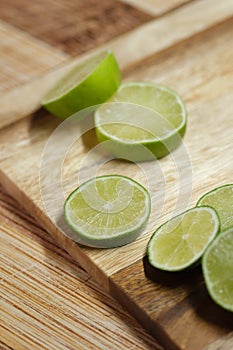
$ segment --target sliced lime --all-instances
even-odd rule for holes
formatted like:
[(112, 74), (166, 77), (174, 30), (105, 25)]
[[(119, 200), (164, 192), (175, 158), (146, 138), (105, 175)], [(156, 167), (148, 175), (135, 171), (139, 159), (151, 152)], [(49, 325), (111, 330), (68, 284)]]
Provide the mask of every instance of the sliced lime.
[(109, 151), (118, 157), (125, 158), (136, 161), (140, 161), (163, 157), (179, 145), (185, 132), (187, 120), (187, 114), (184, 104), (178, 94), (172, 90), (164, 86), (146, 82), (129, 82), (121, 85), (117, 92), (111, 98), (107, 103), (102, 105), (96, 110), (95, 119), (96, 133), (99, 141), (112, 141), (106, 144)]
[(113, 53), (109, 50), (105, 50), (91, 57), (78, 65), (68, 73), (65, 77), (61, 79), (53, 89), (49, 91), (42, 101), (42, 105), (53, 114), (62, 118), (66, 118), (75, 113), (88, 107), (97, 105), (104, 102), (112, 96), (119, 86), (121, 79), (120, 71), (116, 60)]
[(197, 203), (197, 206), (207, 205), (213, 207), (217, 212), (220, 218), (221, 230), (223, 231), (231, 227), (233, 227), (233, 184), (228, 184), (216, 188), (205, 194), (201, 197)]
[(220, 226), (218, 216), (214, 209), (207, 207), (203, 207), (193, 208), (173, 218), (165, 223), (156, 230), (148, 243), (147, 250), (148, 259), (151, 265), (159, 269), (169, 271), (179, 271), (184, 269), (190, 267), (198, 261), (203, 254), (207, 247), (217, 234)]
[(76, 232), (82, 243), (93, 246), (106, 248), (119, 246), (127, 244), (136, 239), (141, 232), (149, 217), (150, 213), (150, 196), (147, 190), (137, 182), (127, 177), (118, 175), (108, 175), (96, 177), (84, 183), (72, 192), (66, 200), (64, 208), (65, 216), (67, 222), (72, 229)]
[(208, 291), (212, 299), (219, 305), (225, 309), (233, 312), (233, 226), (219, 235), (211, 244), (208, 248), (203, 257), (202, 262), (202, 266), (204, 277)]

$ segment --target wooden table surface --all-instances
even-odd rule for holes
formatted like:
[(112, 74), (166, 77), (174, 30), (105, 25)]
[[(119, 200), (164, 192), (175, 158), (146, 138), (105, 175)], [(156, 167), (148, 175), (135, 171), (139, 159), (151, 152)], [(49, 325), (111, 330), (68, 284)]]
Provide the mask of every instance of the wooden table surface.
[[(80, 266), (63, 250), (54, 241), (48, 234), (13, 198), (9, 196), (0, 183), (0, 349), (27, 350), (48, 349), (48, 350), (83, 349), (162, 349), (161, 345), (153, 338)], [(176, 17), (180, 18), (191, 11), (189, 8), (196, 0), (120, 0), (116, 1), (102, 0), (98, 2), (93, 0), (42, 0), (38, 1), (20, 0), (0, 0), (0, 95), (12, 97), (12, 109), (15, 113), (3, 114), (0, 109), (0, 127), (5, 126), (5, 135), (11, 132), (9, 120), (13, 126), (17, 118), (29, 112), (23, 108), (30, 109), (30, 101), (22, 101), (20, 111), (14, 110), (14, 97), (19, 105), (20, 91), (24, 91), (24, 95), (30, 87), (30, 82), (39, 84), (41, 77), (66, 62), (79, 55), (90, 51), (148, 22), (149, 26), (145, 28), (149, 34), (155, 30), (166, 30), (167, 23), (163, 18), (169, 16), (170, 24)], [(176, 62), (182, 61), (182, 50), (189, 52), (188, 36), (198, 37), (199, 31), (204, 30), (206, 36), (201, 43), (203, 52), (205, 43), (209, 42), (210, 51), (215, 45), (214, 34), (208, 34), (208, 27), (215, 28), (220, 21), (225, 22), (219, 30), (226, 40), (231, 40), (230, 31), (231, 25), (228, 19), (228, 11), (222, 5), (220, 10), (204, 18), (203, 13), (200, 22), (189, 26), (188, 20), (180, 30), (171, 34), (171, 28), (163, 41), (155, 41), (155, 50), (163, 52), (163, 56), (158, 54), (157, 60), (163, 65), (172, 70), (172, 64), (166, 56), (166, 48), (173, 43), (182, 39), (182, 45), (177, 52)], [(133, 60), (128, 51), (126, 66), (130, 66), (127, 73), (134, 69), (134, 61), (143, 60), (143, 55), (153, 55), (153, 50), (149, 45), (144, 52), (139, 50)], [(222, 336), (222, 340), (209, 346), (208, 350), (225, 349), (233, 349), (232, 342), (233, 336), (231, 334)], [(221, 44), (217, 52), (224, 59), (225, 42), (221, 41), (220, 36), (215, 38)], [(199, 43), (196, 38), (193, 45), (196, 53), (196, 63), (202, 59), (198, 57)], [(195, 75), (194, 66), (186, 69), (186, 73)], [(124, 38), (127, 51), (127, 40), (132, 40), (130, 34)], [(150, 27), (150, 21), (158, 18), (158, 25), (153, 23)], [(193, 17), (199, 17), (194, 5)], [(141, 79), (140, 70), (133, 74)], [(0, 149), (0, 156), (6, 153), (5, 149)], [(197, 7), (205, 7), (197, 0)], [(206, 77), (213, 77), (206, 69)], [(216, 9), (217, 0), (213, 0), (214, 5)], [(221, 71), (224, 79), (226, 71)], [(118, 42), (114, 44), (117, 49)]]
[[(0, 234), (1, 240), (0, 257), (0, 350), (76, 349), (161, 349), (160, 345), (105, 291), (63, 250), (57, 246), (53, 240), (19, 204), (4, 191), (0, 185)], [(55, 1), (3, 1), (0, 6), (0, 90), (1, 94), (36, 78), (48, 70), (69, 58), (93, 48), (98, 45), (147, 21), (150, 15), (120, 2), (114, 7), (108, 5), (108, 0), (99, 2), (93, 1), (71, 1), (68, 7), (65, 0)], [(43, 14), (49, 11), (52, 18), (58, 16), (57, 26), (49, 32), (48, 23), (43, 23)], [(79, 13), (77, 29), (75, 17), (63, 17), (61, 11), (74, 6)], [(72, 42), (70, 35), (78, 34), (78, 42)], [(44, 42), (43, 31), (49, 44)], [(125, 20), (120, 17), (127, 14)]]
[[(63, 250), (59, 248), (52, 239), (21, 206), (0, 187), (0, 233), (1, 241), (0, 256), (0, 350), (75, 349), (161, 349), (160, 345), (106, 292)], [(150, 19), (150, 15), (120, 2), (114, 7), (108, 5), (108, 0), (99, 2), (93, 1), (71, 1), (68, 7), (65, 0), (55, 1), (3, 1), (0, 6), (0, 90), (1, 94), (34, 79), (65, 60), (95, 47), (119, 34), (123, 33)], [(49, 11), (52, 18), (59, 16), (57, 26), (49, 32), (48, 23), (43, 23), (43, 15)], [(62, 10), (74, 6), (79, 13), (77, 29), (75, 17), (62, 16)], [(74, 30), (78, 35), (77, 43), (68, 39), (74, 35)], [(117, 25), (112, 22), (112, 18), (122, 21)], [(120, 19), (126, 13), (126, 19)], [(47, 34), (45, 39), (43, 32)]]
[(10, 197), (0, 187), (0, 233), (1, 237), (0, 292), (0, 349), (50, 349), (160, 349), (160, 348), (153, 338), (148, 335), (137, 322), (84, 271), (64, 250), (60, 249), (42, 228)]

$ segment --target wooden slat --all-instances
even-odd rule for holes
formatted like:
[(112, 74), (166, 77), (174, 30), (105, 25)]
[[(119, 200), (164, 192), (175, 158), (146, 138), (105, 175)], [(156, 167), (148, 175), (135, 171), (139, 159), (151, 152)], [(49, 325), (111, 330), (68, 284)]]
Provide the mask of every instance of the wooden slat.
[(69, 55), (56, 49), (50, 47), (45, 43), (19, 30), (4, 22), (0, 21), (0, 66), (2, 67), (0, 73), (0, 94), (19, 85), (34, 79), (69, 58)]
[[(223, 35), (218, 35), (218, 28), (202, 39), (196, 41), (194, 50), (190, 48), (190, 43), (172, 51), (162, 66), (161, 61), (158, 57), (159, 66), (154, 60), (147, 69), (136, 70), (128, 79), (146, 79), (155, 80), (171, 86), (180, 92), (187, 102), (192, 90), (192, 100), (188, 106), (190, 115), (194, 114), (197, 123), (189, 123), (186, 146), (193, 162), (192, 166), (199, 176), (193, 178), (194, 184), (198, 192), (195, 194), (195, 198), (213, 184), (216, 179), (212, 178), (211, 183), (207, 173), (198, 170), (200, 163), (199, 156), (199, 139), (188, 135), (199, 134), (197, 129), (201, 120), (201, 116), (197, 106), (201, 103), (200, 110), (208, 110), (217, 91), (219, 96), (212, 108), (212, 113), (219, 113), (222, 104), (226, 104), (230, 97), (229, 93), (232, 81), (228, 74), (227, 86), (221, 83), (225, 80), (225, 73), (231, 70), (232, 52), (228, 49), (228, 44), (231, 33), (231, 22), (219, 32)], [(19, 196), (23, 195), (22, 191), (27, 191), (30, 186), (30, 196), (42, 209), (38, 179), (38, 174), (42, 151), (48, 137), (57, 126), (59, 121), (45, 113), (45, 115), (30, 120), (30, 138), (28, 138), (28, 120), (24, 119), (7, 130), (3, 130), (1, 138), (4, 148), (1, 155), (1, 169), (8, 169), (7, 176), (21, 187)], [(123, 247), (117, 250), (118, 265), (113, 258), (115, 252), (107, 251), (103, 252), (98, 250), (89, 252), (98, 265), (109, 275), (131, 262), (135, 261), (143, 255), (144, 251), (141, 246), (145, 244), (147, 237), (143, 235), (140, 240), (139, 249), (135, 255), (135, 251), (138, 243), (132, 243), (130, 251)], [(166, 158), (161, 163), (164, 173), (173, 180), (177, 171)], [(218, 172), (218, 167), (214, 158), (207, 153), (203, 166), (206, 161), (214, 172)], [(218, 127), (223, 129), (222, 133), (223, 137), (222, 144), (228, 147), (227, 141), (231, 134), (225, 137), (226, 133), (230, 133), (230, 129), (224, 131), (225, 126), (223, 123)], [(120, 172), (127, 174), (129, 167), (125, 164), (121, 164), (119, 168)], [(77, 157), (86, 152), (85, 144), (80, 144)], [(213, 57), (213, 67), (206, 68), (205, 62), (209, 61)], [(200, 190), (197, 185), (201, 181), (208, 181), (206, 187), (203, 182)], [(202, 98), (194, 95), (195, 91), (202, 91)], [(17, 194), (17, 189), (8, 184), (10, 190)], [(170, 196), (175, 198), (176, 190), (174, 186)], [(223, 111), (228, 118), (231, 109), (227, 109)], [(138, 180), (143, 181), (142, 176), (134, 172), (134, 176), (138, 176)], [(19, 153), (24, 154), (25, 162), (19, 157)], [(27, 168), (29, 172), (27, 178), (24, 174)], [(209, 136), (204, 134), (203, 138), (207, 141)], [(174, 204), (174, 198), (170, 203), (171, 209)], [(227, 164), (223, 164), (219, 169), (224, 169)], [(172, 71), (173, 81), (168, 73)], [(208, 151), (214, 153), (216, 147)], [(208, 94), (210, 87), (213, 95)], [(43, 120), (44, 130), (40, 126)], [(216, 75), (217, 69), (219, 70), (217, 80)], [(172, 57), (172, 64), (168, 58)], [(33, 150), (33, 157), (29, 157)], [(124, 258), (127, 250), (127, 259)], [(225, 34), (226, 40), (222, 40)], [(222, 85), (223, 91), (219, 90)], [(159, 77), (157, 71), (161, 72)], [(206, 59), (202, 60), (205, 54)], [(200, 70), (195, 68), (200, 66)], [(206, 129), (202, 128), (202, 133)], [(30, 210), (34, 210), (31, 205)]]
[(147, 261), (142, 262), (142, 260), (115, 274), (111, 278), (111, 292), (124, 306), (127, 309), (155, 336), (160, 340), (166, 349), (172, 349), (192, 350), (203, 349), (213, 343), (213, 349), (220, 349), (227, 344), (232, 344), (233, 339), (232, 328), (232, 314), (218, 307), (209, 297), (201, 276), (201, 269), (186, 272), (177, 276), (166, 274), (166, 272), (159, 272), (149, 266)]
[[(113, 50), (116, 55), (120, 65), (121, 69), (129, 69), (137, 64), (141, 65), (141, 62), (149, 56), (158, 54), (162, 51), (195, 35), (204, 31), (213, 26), (232, 17), (233, 11), (233, 2), (229, 0), (219, 3), (218, 0), (197, 0), (184, 7), (175, 11), (164, 17), (153, 21), (98, 48), (98, 50), (105, 48), (109, 48)], [(77, 63), (93, 52), (80, 56), (36, 80), (0, 97), (1, 110), (0, 113), (0, 128), (21, 118), (35, 111), (39, 108), (41, 99), (48, 90), (67, 72)], [(10, 101), (15, 100), (13, 107)], [(26, 101), (24, 97), (26, 94), (28, 97)], [(205, 15), (208, 11), (208, 16)]]
[(95, 0), (61, 0), (57, 1), (53, 0), (41, 0), (39, 4), (28, 0), (1, 0), (1, 7), (0, 18), (5, 21), (54, 47), (56, 47), (72, 55), (76, 55), (87, 51), (146, 22), (152, 19), (150, 15), (134, 7), (116, 0), (112, 1), (106, 0), (99, 1), (97, 5)]
[[(158, 0), (142, 0), (144, 1), (138, 0), (120, 0), (122, 1), (138, 8), (152, 15), (156, 16), (160, 16), (172, 10), (189, 2), (190, 2), (190, 0), (162, 0), (164, 1)], [(195, 1), (196, 0), (191, 0), (191, 1)]]
[[(214, 186), (231, 181), (233, 158), (231, 150), (233, 122), (232, 115), (232, 88), (233, 74), (231, 67), (233, 56), (231, 43), (232, 37), (232, 22), (233, 2), (228, 0), (220, 4), (217, 0), (192, 2), (169, 14), (111, 42), (127, 80), (139, 79), (156, 81), (172, 87), (181, 94), (187, 105), (189, 116), (188, 127), (183, 146), (159, 162), (150, 163), (149, 174), (156, 174), (158, 180), (151, 189), (152, 203), (159, 203), (159, 213), (153, 211), (148, 228), (136, 242), (124, 247), (106, 250), (82, 248), (61, 233), (48, 218), (40, 194), (39, 172), (42, 152), (49, 137), (61, 122), (42, 110), (36, 111), (42, 95), (70, 66), (65, 64), (64, 67), (2, 97), (2, 114), (8, 112), (7, 118), (3, 115), (0, 137), (1, 142), (0, 179), (4, 185), (47, 229), (53, 236), (57, 244), (67, 250), (105, 289), (109, 289), (109, 279), (111, 292), (146, 326), (166, 344), (173, 345), (180, 350), (188, 348), (192, 350), (209, 345), (219, 337), (227, 335), (231, 318), (209, 300), (206, 304), (206, 295), (200, 273), (191, 275), (190, 280), (173, 288), (146, 277), (142, 261), (147, 243), (153, 229), (172, 215), (194, 204), (200, 195)], [(9, 324), (13, 323), (15, 332), (24, 343), (31, 347), (32, 336), (37, 326), (30, 324), (27, 339), (22, 337), (22, 330), (14, 318), (14, 314), (27, 325), (30, 319), (28, 305), (25, 305), (26, 314), (15, 308), (16, 289), (23, 295), (29, 296), (20, 287), (24, 280), (29, 294), (33, 295), (32, 316), (37, 320), (42, 309), (42, 324), (47, 318), (47, 313), (52, 307), (50, 300), (44, 299), (47, 274), (32, 266), (33, 279), (30, 274), (32, 254), (27, 251), (28, 260), (20, 259), (19, 274), (14, 275), (17, 259), (23, 250), (21, 240), (13, 229), (10, 234), (4, 223), (2, 230), (3, 235), (10, 235), (3, 247), (10, 270), (5, 270), (2, 264), (2, 275), (15, 278), (14, 283), (4, 290), (11, 290), (10, 305), (7, 301), (6, 311), (10, 306), (9, 316), (6, 321), (3, 343), (7, 344), (6, 340), (9, 334)], [(77, 165), (81, 163), (96, 141), (92, 132), (67, 153), (62, 174), (64, 181), (64, 191), (68, 192), (76, 184)], [(104, 165), (100, 172), (118, 172), (132, 177), (145, 184), (147, 179), (136, 165), (115, 161)], [(55, 204), (56, 186), (55, 168), (51, 162), (47, 173), (52, 187), (46, 189), (54, 200), (53, 208), (60, 210), (63, 200), (58, 200)], [(92, 175), (101, 164), (96, 161), (83, 171)], [(43, 303), (34, 308), (37, 288), (41, 292)], [(68, 319), (64, 313), (55, 316), (58, 324), (64, 319), (64, 327), (67, 327)], [(40, 247), (35, 246), (35, 257), (43, 259), (44, 255)], [(64, 336), (67, 341), (71, 339), (74, 323)], [(53, 298), (54, 289), (60, 283), (56, 281), (49, 284)], [(6, 255), (9, 239), (14, 256)], [(178, 194), (182, 194), (182, 200), (177, 204)], [(158, 202), (164, 193), (165, 203)], [(194, 331), (198, 331), (198, 337), (193, 337)], [(35, 343), (40, 342), (36, 332)], [(158, 176), (160, 170), (165, 178)], [(56, 155), (61, 149), (56, 146)], [(71, 304), (66, 307), (70, 312)], [(155, 41), (157, 37), (165, 39)], [(48, 263), (43, 260), (43, 267)], [(33, 116), (28, 114), (37, 111)]]
[[(161, 160), (159, 164), (166, 181), (166, 200), (158, 221), (153, 224), (153, 216), (150, 222), (156, 227), (179, 209), (184, 209), (193, 204), (202, 193), (218, 184), (230, 182), (233, 162), (231, 148), (233, 123), (231, 106), (233, 73), (231, 69), (233, 53), (229, 46), (232, 35), (232, 22), (229, 21), (202, 35), (147, 60), (140, 68), (132, 69), (126, 79), (148, 79), (168, 85), (181, 93), (187, 105), (189, 116), (189, 123), (184, 145), (192, 165), (192, 178), (190, 178), (190, 169), (179, 150), (172, 155)], [(109, 276), (114, 283), (115, 290), (111, 289), (126, 305), (136, 305), (136, 316), (141, 320), (150, 320), (156, 326), (162, 342), (174, 344), (179, 348), (195, 349), (199, 346), (206, 346), (228, 331), (229, 320), (214, 306), (215, 311), (207, 306), (206, 313), (210, 310), (222, 322), (213, 324), (202, 314), (196, 314), (190, 294), (191, 287), (187, 288), (182, 285), (174, 291), (149, 282), (149, 290), (142, 266), (142, 259), (151, 232), (144, 234), (135, 242), (127, 246), (111, 250), (83, 249), (72, 243), (54, 228), (44, 214), (39, 193), (38, 173), (41, 153), (48, 137), (57, 125), (57, 119), (43, 112), (36, 117), (24, 119), (8, 128), (3, 129), (0, 138), (6, 148), (2, 153), (1, 169), (2, 169), (1, 179), (5, 185), (53, 234), (58, 244), (60, 244), (92, 274), (107, 289)], [(135, 171), (135, 167), (116, 161), (113, 170), (131, 176), (140, 181), (144, 181), (140, 171)], [(183, 161), (182, 175), (185, 179), (182, 185), (184, 199), (180, 208), (176, 206), (177, 196), (180, 190), (178, 176), (177, 164), (173, 158), (176, 154), (178, 161)], [(85, 144), (81, 143), (73, 155), (76, 165), (87, 151)], [(191, 197), (188, 201), (184, 194), (191, 184), (193, 189)], [(112, 172), (113, 166), (110, 162), (102, 171)], [(192, 327), (198, 330), (199, 338), (193, 339)], [(202, 300), (202, 290), (197, 289), (199, 304)], [(76, 170), (70, 164), (69, 171), (71, 178)], [(183, 337), (183, 330), (189, 321), (189, 329)], [(159, 301), (153, 303), (155, 291)], [(181, 312), (178, 307), (173, 308), (172, 304), (178, 302)], [(152, 195), (152, 202), (156, 197), (156, 190)], [(196, 285), (192, 279), (190, 286)], [(155, 166), (151, 163), (153, 173)], [(69, 176), (65, 179), (69, 183)], [(60, 207), (59, 203), (53, 207)], [(124, 294), (128, 298), (123, 300)], [(214, 124), (211, 121), (214, 115)], [(71, 186), (75, 185), (71, 180)]]
[(212, 344), (206, 347), (204, 350), (220, 350), (218, 349), (225, 350), (231, 350), (233, 342), (233, 332), (230, 332), (228, 335), (221, 338)]
[[(183, 210), (193, 205), (202, 194), (218, 185), (232, 182), (232, 176), (233, 156), (231, 151), (233, 124), (232, 112), (229, 107), (232, 98), (233, 82), (233, 73), (232, 68), (233, 50), (228, 48), (233, 34), (232, 23), (228, 22), (221, 27), (179, 47), (170, 52), (165, 53), (156, 59), (152, 59), (132, 72), (126, 80), (151, 80), (155, 82), (165, 84), (179, 91), (184, 98), (188, 107), (189, 117), (188, 129), (185, 138), (185, 146), (188, 152), (192, 167), (192, 178), (190, 178), (193, 190), (190, 202), (183, 203)], [(175, 277), (162, 275), (149, 267), (148, 262), (143, 265), (142, 260), (110, 276), (113, 283), (111, 287), (112, 292), (123, 304), (133, 314), (154, 334), (159, 334), (160, 341), (164, 342), (164, 346), (182, 349), (230, 349), (233, 341), (233, 335), (223, 336), (232, 330), (232, 315), (216, 306), (210, 299), (201, 277), (201, 271), (190, 271), (179, 280)], [(171, 213), (171, 202), (174, 195), (168, 197), (168, 205), (163, 209), (162, 220), (157, 222), (155, 228), (166, 220), (167, 213)], [(168, 172), (162, 167), (165, 178), (171, 183), (167, 190), (169, 194), (174, 191), (174, 182)], [(183, 183), (182, 191), (188, 183)], [(212, 63), (206, 66), (206, 62)]]
[(133, 348), (139, 350), (148, 349), (160, 349), (160, 347), (116, 302), (93, 281), (90, 277), (66, 252), (59, 248), (46, 232), (40, 228), (32, 218), (12, 199), (3, 192), (0, 187), (0, 229), (1, 243), (0, 266), (0, 348), (5, 350), (32, 349), (62, 350), (67, 349), (126, 349)]

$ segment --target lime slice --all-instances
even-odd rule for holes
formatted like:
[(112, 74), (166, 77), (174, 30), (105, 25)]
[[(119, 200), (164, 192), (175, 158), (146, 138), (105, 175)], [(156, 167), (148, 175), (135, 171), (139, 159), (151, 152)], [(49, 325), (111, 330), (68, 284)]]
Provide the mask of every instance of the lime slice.
[(179, 271), (192, 266), (200, 259), (207, 247), (217, 234), (220, 226), (218, 216), (214, 209), (207, 207), (203, 207), (193, 208), (173, 218), (165, 223), (156, 230), (148, 243), (147, 250), (148, 259), (151, 265), (159, 269), (169, 271)]
[(202, 262), (202, 268), (207, 288), (210, 295), (213, 300), (219, 305), (225, 309), (233, 312), (233, 227), (220, 234), (211, 244), (208, 248), (203, 257)]
[(112, 96), (119, 86), (121, 79), (120, 71), (116, 60), (113, 53), (109, 50), (103, 51), (81, 63), (69, 72), (65, 77), (61, 79), (53, 89), (49, 91), (42, 101), (42, 105), (53, 114), (62, 118), (66, 118), (78, 111), (88, 107), (97, 105), (104, 102)]
[(197, 203), (197, 206), (207, 205), (210, 206), (216, 210), (220, 218), (221, 230), (223, 231), (229, 228), (229, 227), (233, 227), (233, 184), (227, 184), (214, 189), (211, 191), (205, 194), (201, 197)]
[(104, 104), (99, 107), (95, 113), (95, 119), (96, 133), (99, 141), (112, 141), (106, 143), (106, 148), (112, 153), (118, 157), (138, 161), (149, 160), (163, 157), (174, 149), (180, 144), (186, 128), (187, 118), (187, 114), (184, 104), (178, 94), (167, 87), (147, 82), (129, 82), (121, 85), (117, 92)]
[(96, 177), (84, 183), (72, 192), (67, 199), (64, 207), (65, 217), (68, 224), (77, 234), (82, 243), (93, 246), (106, 248), (115, 247), (127, 244), (135, 240), (141, 232), (149, 217), (150, 213), (150, 196), (147, 190), (141, 185), (130, 178), (118, 175), (108, 175)]

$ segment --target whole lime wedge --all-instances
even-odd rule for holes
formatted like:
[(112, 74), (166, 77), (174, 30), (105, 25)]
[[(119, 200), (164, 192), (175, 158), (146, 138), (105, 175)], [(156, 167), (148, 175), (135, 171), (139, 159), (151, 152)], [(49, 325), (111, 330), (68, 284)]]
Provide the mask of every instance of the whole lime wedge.
[(233, 227), (225, 231), (220, 234), (211, 244), (206, 251), (203, 257), (202, 262), (202, 268), (204, 277), (208, 291), (212, 299), (219, 305), (225, 309), (233, 312)]
[(210, 243), (216, 236), (220, 227), (218, 215), (211, 207), (204, 207), (192, 208), (166, 222), (155, 231), (150, 240), (147, 247), (147, 253), (148, 259), (151, 265), (159, 269), (167, 271), (179, 271), (192, 266), (199, 260)]
[(54, 86), (46, 95), (42, 100), (42, 105), (50, 112), (55, 115), (64, 119), (77, 112), (88, 107), (97, 105), (104, 102), (112, 96), (119, 86), (121, 79), (121, 74), (115, 56), (110, 50), (105, 50), (89, 58), (75, 67)]
[(151, 204), (149, 192), (137, 182), (127, 177), (119, 175), (107, 175), (93, 178), (82, 184), (69, 195), (65, 202), (64, 209), (65, 217), (68, 224), (77, 234), (80, 241), (84, 244), (93, 246), (106, 248), (115, 247), (127, 244), (136, 239), (141, 232), (149, 217)]
[(205, 194), (201, 197), (197, 203), (197, 206), (207, 205), (213, 207), (217, 212), (220, 218), (221, 230), (223, 231), (231, 227), (233, 227), (233, 184), (228, 184), (221, 186), (214, 189)]
[(164, 86), (152, 83), (144, 82), (129, 82), (121, 85), (115, 94), (105, 103), (98, 108), (95, 113), (95, 124), (97, 137), (100, 142), (111, 141), (106, 143), (106, 148), (117, 157), (137, 161), (149, 160), (163, 157), (176, 148), (181, 142), (186, 129), (187, 115), (185, 106), (179, 95), (174, 91)]

